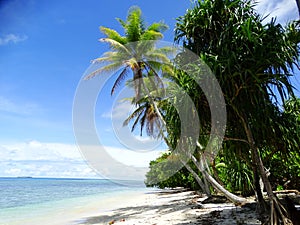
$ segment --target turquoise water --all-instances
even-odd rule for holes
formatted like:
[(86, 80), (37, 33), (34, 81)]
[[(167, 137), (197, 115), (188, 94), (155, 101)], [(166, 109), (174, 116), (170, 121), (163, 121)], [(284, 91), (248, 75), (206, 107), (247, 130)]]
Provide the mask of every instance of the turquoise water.
[(0, 225), (28, 224), (32, 225), (39, 224), (36, 222), (27, 222), (34, 218), (51, 218), (52, 215), (56, 215), (59, 213), (66, 213), (70, 208), (74, 209), (79, 208), (83, 205), (87, 205), (91, 201), (102, 201), (106, 198), (114, 197), (127, 192), (147, 192), (143, 182), (128, 182), (128, 185), (119, 185), (118, 183), (107, 180), (85, 179), (64, 179), (42, 178), (0, 178)]

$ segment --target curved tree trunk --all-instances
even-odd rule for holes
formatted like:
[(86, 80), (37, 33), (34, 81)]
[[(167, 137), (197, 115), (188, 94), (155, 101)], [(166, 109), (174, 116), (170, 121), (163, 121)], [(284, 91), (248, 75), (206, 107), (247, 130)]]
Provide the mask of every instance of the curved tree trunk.
[(184, 162), (182, 162), (184, 165), (187, 169), (193, 176), (196, 180), (197, 182), (200, 186), (202, 190), (207, 196), (211, 196), (211, 191), (210, 193), (209, 187), (208, 189), (204, 183), (203, 183), (201, 179), (198, 175), (188, 164), (189, 163), (185, 163), (185, 165)]
[(221, 185), (205, 170), (204, 169), (203, 173), (208, 181), (212, 184), (212, 186), (221, 192), (226, 197), (232, 202), (236, 204), (243, 204), (247, 202), (248, 201), (244, 198), (237, 196), (233, 194), (227, 190)]
[[(225, 197), (226, 197), (231, 201), (234, 203), (238, 204), (242, 204), (248, 201), (244, 198), (240, 197), (233, 194), (227, 190), (220, 184), (206, 171), (207, 167), (208, 166), (202, 166), (207, 164), (202, 155), (200, 159), (200, 164), (197, 160), (193, 155), (188, 155), (189, 157), (199, 170), (202, 174), (205, 181), (207, 180), (213, 187), (223, 193)], [(149, 90), (145, 84), (142, 79), (140, 81), (145, 89), (151, 103), (154, 107), (158, 117), (161, 121), (166, 128), (166, 124), (158, 108), (156, 103), (150, 94)], [(187, 167), (187, 163), (183, 163), (189, 171), (193, 173), (192, 174), (199, 184), (201, 187), (202, 183), (204, 188), (203, 191), (210, 193), (208, 185), (203, 184), (203, 183), (200, 178), (199, 180), (198, 180), (199, 176), (190, 168), (191, 170)], [(167, 140), (165, 136), (164, 135), (164, 139)], [(169, 145), (166, 140), (167, 145), (169, 146)], [(201, 181), (200, 184), (198, 181)]]
[(203, 161), (203, 157), (201, 157), (201, 166), (194, 156), (191, 156), (192, 161), (197, 167), (200, 171), (205, 179), (216, 189), (219, 191), (232, 202), (238, 204), (242, 204), (248, 201), (246, 199), (233, 194), (227, 190), (219, 183), (207, 172), (207, 168), (204, 168), (205, 161), (204, 163)]
[(263, 198), (261, 194), (260, 185), (256, 185), (255, 186), (257, 194), (258, 192), (258, 201), (260, 208), (262, 214), (269, 211), (270, 213), (267, 221), (262, 221), (266, 224), (275, 225), (280, 224), (280, 221), (282, 221), (284, 225), (293, 225), (292, 221), (287, 217), (287, 211), (279, 201), (277, 197), (273, 192), (272, 187), (268, 178), (261, 158), (259, 154), (258, 149), (255, 144), (254, 138), (250, 127), (246, 117), (240, 117), (241, 121), (242, 121), (251, 151), (252, 157), (252, 161), (253, 166), (252, 167), (255, 178), (255, 184), (257, 184), (257, 172), (258, 172), (262, 180), (268, 196), (270, 204), (270, 209), (268, 209)]

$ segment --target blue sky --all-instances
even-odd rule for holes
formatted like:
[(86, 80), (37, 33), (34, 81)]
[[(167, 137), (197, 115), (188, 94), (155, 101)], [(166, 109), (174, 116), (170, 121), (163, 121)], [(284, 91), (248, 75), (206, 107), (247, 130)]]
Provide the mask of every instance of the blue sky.
[[(107, 50), (107, 46), (97, 40), (102, 37), (98, 29), (100, 25), (109, 27), (121, 32), (120, 26), (115, 19), (117, 17), (125, 19), (129, 6), (138, 5), (142, 9), (145, 20), (150, 23), (162, 20), (171, 27), (165, 34), (164, 40), (172, 42), (175, 18), (183, 14), (191, 5), (190, 1), (179, 1), (167, 0), (161, 1), (99, 0), (78, 1), (64, 0), (43, 1), (33, 0), (7, 0), (0, 3), (0, 134), (0, 176), (28, 176), (75, 177), (92, 177), (96, 176), (83, 160), (75, 142), (72, 123), (72, 105), (77, 86), (92, 59), (99, 57)], [(114, 157), (122, 156), (119, 160), (124, 160), (131, 165), (147, 165), (150, 157), (155, 158), (159, 153), (152, 151), (138, 159), (131, 155), (122, 155), (122, 145), (115, 137), (109, 116), (111, 112), (110, 106), (115, 99), (108, 96), (98, 99), (96, 115), (100, 116), (96, 118), (97, 130), (106, 146), (110, 149)], [(285, 22), (298, 16), (294, 0), (269, 1), (264, 0), (259, 3), (257, 8), (260, 12), (278, 16), (278, 21)], [(124, 110), (121, 105), (116, 110)], [(156, 148), (161, 144), (155, 143)]]

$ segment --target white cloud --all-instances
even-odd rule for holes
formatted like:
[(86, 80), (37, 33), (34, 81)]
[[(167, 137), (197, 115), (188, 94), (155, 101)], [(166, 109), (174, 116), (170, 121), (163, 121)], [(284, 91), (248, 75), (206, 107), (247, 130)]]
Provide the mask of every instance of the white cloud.
[(29, 38), (25, 35), (24, 35), (9, 34), (5, 35), (1, 37), (0, 38), (0, 45), (6, 45), (10, 43), (14, 43), (15, 44), (19, 42), (25, 41), (25, 40)]
[(255, 7), (259, 13), (265, 16), (269, 15), (268, 19), (270, 19), (273, 17), (277, 17), (277, 22), (284, 23), (294, 19), (297, 19), (299, 15), (298, 16), (298, 11), (297, 7), (296, 2), (295, 0), (277, 0), (273, 1), (265, 0), (258, 0), (257, 2), (257, 6)]
[(30, 142), (5, 145), (0, 146), (2, 147), (0, 156), (1, 156), (0, 160), (21, 161), (39, 161), (43, 160), (52, 161), (66, 161), (70, 160), (75, 161), (81, 161), (82, 158), (78, 150), (75, 145), (56, 143), (44, 143), (36, 141), (30, 141)]
[(76, 145), (57, 143), (46, 143), (35, 141), (29, 141), (31, 142), (0, 145), (0, 176), (32, 176), (55, 177), (99, 177), (86, 163), (79, 151)]
[(118, 120), (122, 120), (124, 121), (130, 114), (131, 111), (132, 113), (134, 109), (135, 109), (133, 105), (128, 101), (120, 101), (122, 102), (117, 102), (117, 103), (113, 105), (113, 109), (109, 111), (105, 112), (101, 115), (102, 118)]
[(101, 175), (107, 178), (113, 179), (132, 180), (145, 180), (145, 174), (149, 169), (149, 162), (155, 159), (161, 155), (161, 151), (153, 150), (155, 151), (146, 151), (143, 149), (138, 149), (134, 151), (123, 148), (112, 147), (96, 145), (81, 145), (81, 150), (84, 154), (85, 157), (91, 166), (97, 170)]
[(33, 113), (37, 111), (39, 108), (37, 104), (29, 102), (17, 102), (3, 96), (0, 96), (0, 112), (6, 112), (24, 115), (28, 115)]
[[(31, 142), (26, 142), (11, 144), (4, 144), (0, 145), (0, 176), (14, 176), (53, 177), (98, 177), (102, 175), (108, 178), (134, 178), (135, 173), (128, 173), (127, 170), (138, 170), (142, 167), (141, 179), (148, 169), (149, 161), (157, 158), (162, 153), (158, 151), (134, 151), (113, 147), (103, 147), (102, 150), (97, 146), (90, 146), (86, 152), (83, 147), (80, 152), (80, 150), (75, 144), (49, 143), (34, 141), (29, 141)], [(87, 164), (87, 161), (95, 168), (98, 169), (99, 175)], [(91, 158), (102, 166), (98, 167), (90, 162)], [(95, 154), (90, 155), (89, 151), (93, 151), (95, 149)], [(111, 160), (106, 160), (108, 155)], [(80, 154), (82, 150), (84, 154)], [(87, 157), (86, 161), (83, 157)]]
[[(136, 135), (132, 136), (139, 141), (144, 143), (155, 142), (153, 141), (157, 142), (157, 140), (152, 137), (146, 136), (147, 137), (144, 136)], [(160, 140), (159, 143), (161, 142)]]
[(106, 151), (110, 155), (116, 160), (124, 164), (125, 165), (139, 167), (148, 167), (150, 161), (156, 159), (161, 153), (161, 151), (155, 151), (157, 150), (149, 151), (145, 151), (142, 149), (134, 151), (121, 148), (109, 147), (105, 147)]

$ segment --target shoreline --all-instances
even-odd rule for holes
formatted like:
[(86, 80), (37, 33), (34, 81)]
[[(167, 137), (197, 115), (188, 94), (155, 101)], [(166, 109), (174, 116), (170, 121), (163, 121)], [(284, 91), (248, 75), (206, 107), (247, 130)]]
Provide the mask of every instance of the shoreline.
[[(48, 225), (109, 225), (113, 224), (120, 225), (164, 225), (168, 224), (175, 225), (204, 225), (215, 224), (230, 225), (234, 224), (247, 225), (260, 225), (261, 223), (258, 219), (258, 215), (256, 211), (256, 204), (253, 197), (247, 198), (248, 204), (241, 207), (228, 202), (226, 198), (218, 196), (213, 198), (208, 201), (205, 195), (198, 194), (194, 191), (189, 191), (179, 188), (162, 190), (161, 189), (133, 189), (114, 193), (110, 193), (105, 196), (101, 195), (93, 195), (86, 197), (75, 198), (65, 201), (40, 204), (33, 208), (28, 208), (24, 207), (19, 211), (14, 211), (1, 219), (1, 211), (0, 214), (1, 225), (35, 225), (39, 224)], [(40, 213), (38, 207), (44, 208)], [(288, 192), (283, 194), (285, 196)]]
[(244, 207), (242, 208), (231, 203), (226, 203), (196, 204), (196, 202), (202, 201), (207, 198), (198, 195), (193, 191), (182, 191), (178, 189), (173, 190), (157, 190), (130, 196), (116, 197), (115, 204), (108, 206), (105, 211), (98, 211), (81, 218), (73, 221), (72, 225), (106, 225), (110, 224), (123, 225), (163, 225), (167, 224), (182, 225), (221, 224), (229, 225), (236, 224), (258, 225), (261, 224), (257, 217), (255, 207)]
[(46, 202), (42, 203), (17, 207), (11, 208), (6, 208), (0, 211), (0, 217), (1, 225), (35, 225), (39, 224), (48, 225), (75, 225), (82, 221), (82, 218), (86, 218), (104, 213), (120, 205), (120, 200), (124, 199), (125, 202), (129, 202), (130, 199), (139, 199), (145, 194), (146, 190), (144, 189), (137, 189), (135, 190), (124, 190), (108, 193), (104, 195), (102, 194), (98, 194), (55, 201)]

